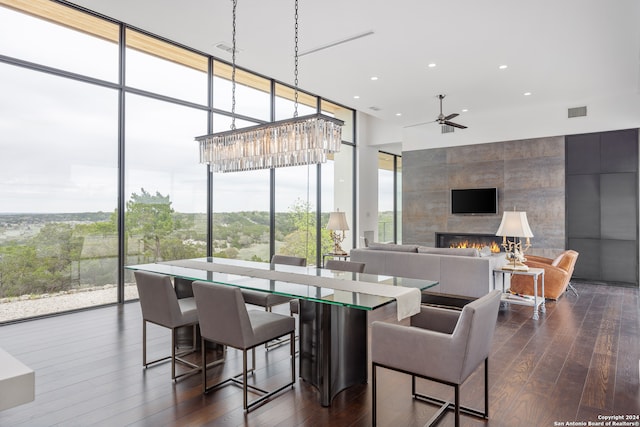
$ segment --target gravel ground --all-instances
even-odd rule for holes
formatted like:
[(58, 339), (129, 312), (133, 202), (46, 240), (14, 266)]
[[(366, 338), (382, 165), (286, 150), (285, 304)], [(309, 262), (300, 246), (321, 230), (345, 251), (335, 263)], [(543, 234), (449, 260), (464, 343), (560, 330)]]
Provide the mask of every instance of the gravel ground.
[[(6, 299), (0, 299), (0, 322), (8, 321), (82, 308), (111, 303), (115, 303), (117, 298), (117, 292), (115, 284), (101, 287), (96, 287), (81, 289), (55, 294), (47, 294), (35, 297), (29, 296), (23, 296), (18, 298)], [(125, 286), (125, 300), (138, 299), (137, 288), (134, 284)]]

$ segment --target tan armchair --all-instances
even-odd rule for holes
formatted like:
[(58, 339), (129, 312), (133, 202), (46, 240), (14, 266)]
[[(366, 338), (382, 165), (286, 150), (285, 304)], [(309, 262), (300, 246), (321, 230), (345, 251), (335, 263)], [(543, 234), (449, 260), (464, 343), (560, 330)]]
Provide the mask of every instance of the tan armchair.
[[(572, 250), (566, 250), (553, 260), (552, 259), (536, 256), (527, 256), (526, 265), (532, 268), (542, 268), (546, 271), (544, 277), (545, 283), (545, 298), (556, 300), (565, 292), (570, 282), (579, 253)], [(531, 276), (517, 275), (512, 275), (510, 288), (512, 292), (528, 295), (533, 295), (533, 279)], [(541, 284), (538, 280), (538, 295), (541, 295)]]

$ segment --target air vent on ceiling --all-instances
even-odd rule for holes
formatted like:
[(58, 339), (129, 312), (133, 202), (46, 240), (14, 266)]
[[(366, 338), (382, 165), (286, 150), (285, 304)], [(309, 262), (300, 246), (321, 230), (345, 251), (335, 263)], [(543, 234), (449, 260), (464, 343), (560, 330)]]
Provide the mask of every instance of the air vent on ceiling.
[(442, 125), (441, 126), (441, 133), (444, 134), (448, 133), (452, 133), (455, 131), (455, 127), (444, 124)]
[(370, 106), (369, 109), (373, 111), (380, 111), (381, 109), (380, 107), (374, 106)]
[(583, 107), (579, 107), (571, 108), (568, 109), (568, 118), (581, 117), (587, 116), (587, 108), (588, 107), (584, 106)]
[[(227, 43), (225, 42), (221, 42), (216, 44), (215, 43), (215, 47), (224, 51), (231, 53), (233, 52), (233, 47)], [(239, 51), (236, 47), (236, 53), (240, 52)]]

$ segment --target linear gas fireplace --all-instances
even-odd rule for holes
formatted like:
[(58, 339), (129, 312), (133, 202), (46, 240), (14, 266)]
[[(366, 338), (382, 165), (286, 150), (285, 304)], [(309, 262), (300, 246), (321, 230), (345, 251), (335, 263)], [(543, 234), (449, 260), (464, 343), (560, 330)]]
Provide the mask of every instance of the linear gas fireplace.
[(436, 240), (435, 238), (436, 247), (443, 248), (470, 248), (483, 249), (485, 246), (491, 248), (491, 253), (498, 253), (502, 251), (501, 242), (501, 237), (493, 234), (465, 233), (452, 233), (436, 232)]

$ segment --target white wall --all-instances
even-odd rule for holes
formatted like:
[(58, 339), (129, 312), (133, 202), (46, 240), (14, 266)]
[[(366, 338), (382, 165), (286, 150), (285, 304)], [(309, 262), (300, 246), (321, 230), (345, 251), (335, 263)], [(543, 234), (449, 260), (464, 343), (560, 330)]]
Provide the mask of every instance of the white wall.
[[(640, 92), (635, 93), (619, 93), (604, 97), (593, 98), (586, 96), (576, 105), (526, 105), (508, 110), (474, 111), (462, 114), (453, 121), (466, 125), (468, 129), (456, 129), (454, 133), (442, 134), (440, 125), (433, 123), (401, 129), (402, 152), (435, 148), (549, 137), (553, 136), (578, 134), (637, 128), (640, 128)], [(567, 118), (567, 108), (587, 106), (587, 117)]]

